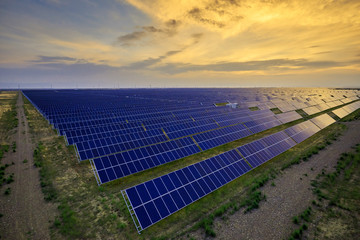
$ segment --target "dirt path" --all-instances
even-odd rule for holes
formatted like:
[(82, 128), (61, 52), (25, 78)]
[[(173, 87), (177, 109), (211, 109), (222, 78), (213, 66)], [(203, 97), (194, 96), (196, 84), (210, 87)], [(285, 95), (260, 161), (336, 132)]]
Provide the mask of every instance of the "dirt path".
[[(360, 142), (360, 121), (345, 123), (349, 127), (340, 138), (325, 150), (321, 151), (318, 155), (314, 155), (308, 162), (303, 162), (284, 171), (283, 174), (277, 177), (274, 182), (275, 186), (268, 184), (261, 189), (267, 196), (267, 201), (260, 202), (260, 208), (250, 213), (244, 215), (242, 211), (237, 211), (234, 215), (230, 215), (227, 220), (215, 220), (214, 225), (214, 229), (217, 235), (216, 239), (287, 239), (293, 230), (294, 226), (291, 220), (293, 216), (298, 215), (311, 205), (311, 201), (315, 198), (310, 188), (311, 181), (324, 169), (328, 172), (332, 171), (337, 162), (339, 155), (344, 152), (350, 151), (352, 146)], [(205, 239), (203, 231), (196, 232), (196, 239)]]
[[(50, 234), (49, 230), (50, 224), (50, 220), (53, 220), (55, 215), (55, 207), (51, 204), (44, 201), (39, 180), (39, 170), (34, 167), (33, 154), (35, 146), (31, 142), (31, 137), (27, 120), (24, 112), (22, 95), (20, 93), (17, 102), (17, 109), (19, 122), (17, 131), (14, 135), (12, 140), (16, 142), (16, 152), (9, 151), (2, 160), (3, 164), (12, 162), (16, 163), (6, 169), (6, 173), (14, 173), (14, 177), (15, 181), (11, 184), (5, 185), (1, 188), (0, 205), (0, 212), (4, 215), (0, 220), (1, 239), (50, 239)], [(3, 193), (8, 186), (12, 189), (10, 195), (6, 196)], [(28, 160), (24, 164), (24, 159)]]

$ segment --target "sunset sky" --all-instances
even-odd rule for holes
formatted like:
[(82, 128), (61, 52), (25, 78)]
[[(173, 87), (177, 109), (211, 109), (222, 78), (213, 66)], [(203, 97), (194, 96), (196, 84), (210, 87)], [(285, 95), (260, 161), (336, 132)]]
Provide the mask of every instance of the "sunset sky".
[(0, 88), (35, 87), (73, 88), (78, 87), (253, 87), (290, 87), (297, 86), (320, 87), (360, 87), (360, 0), (318, 0), (289, 1), (281, 0), (192, 0), (54, 0), (0, 0)]

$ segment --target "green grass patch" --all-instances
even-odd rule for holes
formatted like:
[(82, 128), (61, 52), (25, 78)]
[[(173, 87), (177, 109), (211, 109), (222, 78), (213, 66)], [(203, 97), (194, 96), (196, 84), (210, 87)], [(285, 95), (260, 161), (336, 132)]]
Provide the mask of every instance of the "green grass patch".
[(16, 143), (17, 142), (13, 141), (11, 147), (12, 148), (12, 152), (16, 152)]
[(227, 103), (228, 105), (228, 102), (223, 102), (221, 103), (215, 103), (216, 106), (226, 106)]
[(9, 187), (5, 190), (4, 194), (6, 195), (10, 195), (11, 192), (11, 188)]
[(2, 159), (4, 154), (9, 151), (9, 145), (0, 145), (0, 163)]
[[(10, 108), (2, 114), (0, 120), (0, 142), (5, 142), (9, 139), (10, 133), (10, 132), (18, 126), (18, 122), (17, 115), (16, 106), (17, 94), (13, 94), (13, 97), (12, 97), (8, 99), (2, 99), (0, 102), (0, 108), (2, 105), (6, 105)], [(15, 93), (13, 92), (8, 92), (11, 93)]]
[(40, 142), (35, 149), (33, 154), (34, 164), (35, 167), (40, 168), (40, 184), (44, 195), (44, 199), (47, 201), (53, 200), (57, 198), (57, 192), (53, 185), (52, 178), (53, 173), (51, 169), (44, 162), (43, 152), (45, 148), (42, 142)]
[(301, 109), (297, 109), (299, 110), (295, 110), (296, 112), (304, 118), (308, 118), (309, 115), (303, 110)]
[(279, 108), (272, 108), (270, 109), (274, 114), (278, 114), (283, 113)]
[(260, 108), (256, 106), (254, 107), (249, 107), (249, 110), (253, 111), (257, 111), (261, 109)]
[(76, 214), (70, 207), (67, 203), (61, 203), (58, 208), (60, 212), (60, 216), (54, 221), (55, 228), (56, 226), (62, 234), (68, 236), (72, 238), (84, 238), (86, 235), (86, 229), (82, 229), (81, 227), (83, 227), (79, 224), (79, 220), (76, 215)]

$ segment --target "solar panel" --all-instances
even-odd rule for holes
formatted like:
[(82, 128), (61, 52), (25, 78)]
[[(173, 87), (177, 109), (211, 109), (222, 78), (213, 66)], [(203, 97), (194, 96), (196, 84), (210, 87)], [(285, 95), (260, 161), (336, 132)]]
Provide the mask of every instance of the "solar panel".
[(287, 134), (297, 143), (299, 143), (303, 141), (311, 136), (317, 132), (321, 130), (321, 129), (312, 122), (309, 120), (304, 122), (303, 122), (288, 128), (284, 130), (286, 134)]
[[(139, 232), (143, 230), (212, 192), (246, 173), (251, 170), (251, 166), (244, 160), (246, 159), (254, 168), (287, 150), (297, 144), (282, 131), (238, 148), (239, 152), (235, 149), (226, 152), (189, 166), (127, 189), (122, 192), (130, 212), (136, 217), (135, 225), (138, 222), (137, 228)], [(241, 152), (245, 159), (238, 153)]]
[(303, 107), (303, 111), (307, 113), (308, 115), (312, 115), (317, 113), (321, 111), (320, 109), (315, 106), (310, 107), (304, 108)]
[(319, 116), (311, 119), (310, 121), (311, 121), (315, 124), (321, 129), (322, 129), (330, 125), (335, 122), (335, 120), (327, 114), (323, 114)]
[(334, 114), (340, 118), (342, 118), (348, 115), (349, 113), (342, 108), (338, 109), (337, 109), (331, 112), (335, 113)]
[(360, 108), (360, 101), (359, 101), (352, 103), (341, 108), (334, 110), (333, 113), (339, 117), (342, 118), (346, 116)]
[(295, 120), (301, 119), (302, 118), (301, 115), (300, 116), (297, 112), (293, 111), (290, 111), (292, 112), (281, 113), (274, 116), (278, 119), (279, 119), (279, 120), (282, 124), (294, 121)]
[(139, 172), (188, 156), (200, 152), (199, 148), (195, 144), (191, 138), (185, 138), (157, 144), (132, 150), (96, 158), (91, 161), (94, 168), (96, 177), (100, 184), (102, 184), (117, 179)]
[(146, 182), (125, 190), (125, 192), (142, 230), (201, 198), (214, 191), (229, 182), (249, 171), (250, 167), (235, 150), (231, 151), (192, 165)]

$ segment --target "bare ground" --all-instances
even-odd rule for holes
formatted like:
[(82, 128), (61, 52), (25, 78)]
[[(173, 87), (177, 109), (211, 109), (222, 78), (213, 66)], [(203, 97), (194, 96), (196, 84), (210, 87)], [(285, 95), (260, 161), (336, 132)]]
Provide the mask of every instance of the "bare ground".
[[(24, 112), (22, 95), (20, 93), (17, 102), (17, 110), (19, 122), (16, 133), (12, 137), (12, 141), (16, 141), (16, 152), (9, 151), (2, 160), (3, 164), (8, 163), (16, 163), (6, 169), (6, 174), (14, 173), (14, 182), (2, 187), (2, 192), (0, 196), (0, 211), (3, 215), (0, 222), (1, 239), (50, 239), (50, 232), (49, 228), (52, 220), (54, 219), (56, 211), (55, 205), (44, 201), (39, 180), (39, 170), (34, 167), (33, 152), (35, 147), (31, 140), (28, 123)], [(11, 187), (11, 193), (7, 196), (3, 194), (4, 188)], [(26, 163), (22, 162), (27, 159)]]
[[(228, 215), (226, 220), (216, 219), (214, 223), (214, 229), (216, 233), (216, 239), (287, 239), (293, 230), (294, 226), (292, 222), (292, 217), (298, 215), (311, 205), (311, 201), (315, 199), (311, 189), (311, 181), (324, 169), (328, 171), (332, 171), (341, 153), (350, 151), (352, 146), (360, 142), (360, 121), (353, 121), (355, 122), (344, 123), (349, 127), (338, 140), (324, 150), (310, 158), (309, 161), (293, 166), (285, 171), (274, 180), (275, 186), (268, 184), (261, 189), (266, 194), (267, 200), (260, 203), (260, 208), (245, 215), (241, 210), (232, 215)], [(197, 239), (212, 239), (214, 238), (206, 237), (202, 230), (198, 230), (195, 234), (190, 234)]]

